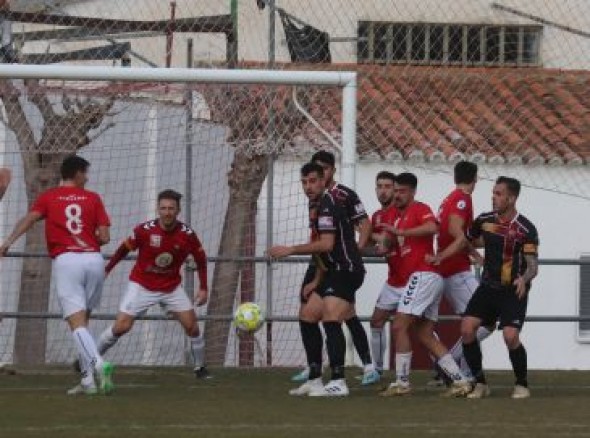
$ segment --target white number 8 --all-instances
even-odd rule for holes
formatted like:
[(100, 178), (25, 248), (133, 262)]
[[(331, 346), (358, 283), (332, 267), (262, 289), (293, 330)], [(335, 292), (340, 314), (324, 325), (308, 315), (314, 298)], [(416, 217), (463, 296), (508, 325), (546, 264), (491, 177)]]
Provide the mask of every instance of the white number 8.
[(76, 235), (81, 233), (83, 225), (81, 217), (82, 211), (82, 207), (78, 204), (68, 204), (65, 209), (65, 214), (67, 219), (66, 223), (66, 227), (72, 234)]

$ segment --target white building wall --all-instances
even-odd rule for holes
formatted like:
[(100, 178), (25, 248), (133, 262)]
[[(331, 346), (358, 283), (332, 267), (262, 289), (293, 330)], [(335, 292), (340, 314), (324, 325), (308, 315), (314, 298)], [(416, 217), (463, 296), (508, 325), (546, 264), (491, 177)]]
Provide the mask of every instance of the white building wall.
[[(518, 203), (519, 211), (526, 216), (537, 226), (540, 237), (540, 257), (545, 259), (552, 258), (578, 258), (581, 254), (590, 252), (590, 230), (586, 225), (590, 207), (589, 193), (585, 184), (586, 199), (539, 189), (524, 187)], [(590, 369), (590, 344), (579, 342), (577, 336), (577, 323), (528, 322), (524, 327), (523, 340), (528, 352), (529, 367), (533, 369)], [(421, 164), (416, 166), (386, 163), (360, 163), (357, 168), (357, 179), (356, 190), (370, 213), (380, 208), (374, 194), (374, 178), (378, 171), (385, 169), (395, 172), (412, 171), (419, 177), (418, 199), (430, 205), (435, 211), (442, 200), (453, 188), (451, 166)], [(529, 316), (572, 316), (577, 314), (579, 291), (579, 268), (575, 266), (541, 266), (539, 277), (533, 282), (528, 309)], [(277, 178), (283, 182), (280, 190), (275, 194), (275, 243), (294, 243), (306, 238), (305, 232), (306, 220), (306, 199), (300, 189), (298, 173), (300, 162), (279, 162), (276, 167)], [(572, 177), (589, 181), (590, 169), (584, 167), (572, 169), (564, 173), (564, 168), (480, 165), (481, 178), (474, 194), (475, 214), (490, 210), (493, 181), (498, 175), (517, 176), (522, 182), (540, 180), (568, 185)], [(386, 265), (372, 265), (367, 265), (368, 273), (364, 284), (357, 294), (357, 308), (360, 315), (370, 315), (381, 287), (386, 277)], [(497, 333), (483, 344), (485, 367), (492, 369), (510, 369), (510, 362), (500, 333)], [(277, 279), (275, 286), (275, 303), (284, 303), (297, 294), (299, 282), (294, 279), (287, 285)], [(297, 219), (299, 223), (285, 221), (286, 216)], [(294, 268), (278, 267), (279, 271)], [(291, 181), (291, 188), (287, 188), (287, 181)]]

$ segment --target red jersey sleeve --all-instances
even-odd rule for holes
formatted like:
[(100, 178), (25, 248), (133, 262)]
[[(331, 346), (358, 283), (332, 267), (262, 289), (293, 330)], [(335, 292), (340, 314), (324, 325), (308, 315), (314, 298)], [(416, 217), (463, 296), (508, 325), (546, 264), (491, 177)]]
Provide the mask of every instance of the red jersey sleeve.
[(104, 204), (100, 196), (96, 194), (96, 206), (97, 222), (97, 226), (110, 226), (111, 224), (110, 219), (108, 215), (104, 206)]
[(448, 207), (449, 208), (448, 215), (454, 214), (463, 219), (464, 224), (470, 225), (473, 219), (473, 210), (471, 197), (464, 195), (452, 201)]
[(193, 231), (189, 237), (190, 252), (197, 266), (197, 272), (199, 279), (200, 289), (208, 290), (207, 265), (207, 260), (205, 252), (199, 239), (194, 231)]
[(47, 192), (45, 192), (38, 197), (32, 206), (30, 210), (32, 212), (36, 212), (40, 214), (43, 218), (47, 217), (49, 204), (48, 201), (48, 197)]
[(430, 222), (436, 222), (436, 218), (433, 212), (429, 206), (420, 202), (418, 209), (417, 207), (416, 212), (417, 222), (421, 225)]

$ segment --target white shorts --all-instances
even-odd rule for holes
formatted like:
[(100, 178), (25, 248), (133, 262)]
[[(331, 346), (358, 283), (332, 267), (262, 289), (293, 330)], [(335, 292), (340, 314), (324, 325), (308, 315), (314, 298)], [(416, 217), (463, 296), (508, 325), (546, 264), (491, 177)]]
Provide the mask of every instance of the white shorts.
[(67, 252), (59, 255), (53, 261), (52, 274), (59, 302), (64, 319), (80, 311), (90, 311), (97, 307), (100, 303), (105, 275), (105, 266), (103, 256), (99, 253), (79, 253)]
[(398, 312), (421, 317), (437, 322), (439, 306), (441, 300), (443, 287), (443, 279), (439, 274), (432, 272), (417, 272), (412, 274), (403, 292), (402, 298), (398, 307)]
[(158, 304), (166, 312), (181, 312), (193, 310), (193, 305), (180, 284), (174, 291), (170, 292), (150, 291), (137, 283), (130, 281), (126, 292), (120, 304), (120, 312), (136, 317), (142, 315), (152, 306)]
[(376, 303), (375, 307), (379, 309), (389, 311), (393, 311), (397, 309), (403, 293), (406, 288), (400, 288), (394, 287), (385, 282), (379, 295)]
[(464, 271), (448, 277), (444, 279), (444, 285), (443, 294), (453, 308), (455, 313), (460, 315), (464, 313), (468, 303), (479, 284), (479, 282), (474, 274), (470, 271)]

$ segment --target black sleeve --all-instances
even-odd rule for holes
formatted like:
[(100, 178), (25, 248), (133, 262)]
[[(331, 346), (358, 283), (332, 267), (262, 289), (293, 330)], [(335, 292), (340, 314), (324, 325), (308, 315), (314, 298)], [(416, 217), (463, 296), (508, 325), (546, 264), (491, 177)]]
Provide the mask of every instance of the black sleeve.
[(539, 238), (537, 230), (535, 226), (531, 222), (528, 226), (528, 230), (526, 235), (523, 247), (523, 254), (538, 255)]
[(364, 206), (362, 202), (355, 191), (350, 190), (348, 195), (347, 210), (348, 217), (354, 222), (356, 223), (365, 218), (368, 218), (368, 215)]

